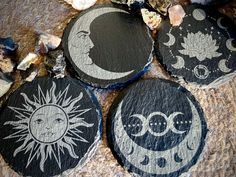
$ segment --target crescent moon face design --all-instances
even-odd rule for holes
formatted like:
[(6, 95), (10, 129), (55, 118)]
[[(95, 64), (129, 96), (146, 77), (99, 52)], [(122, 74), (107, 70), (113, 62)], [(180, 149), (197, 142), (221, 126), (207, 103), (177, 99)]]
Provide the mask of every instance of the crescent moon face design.
[[(122, 110), (123, 100), (119, 105), (116, 112), (113, 122), (114, 140), (116, 143), (116, 149), (118, 149), (120, 153), (125, 155), (130, 149), (130, 147), (133, 147), (133, 153), (128, 156), (125, 156), (125, 161), (122, 162), (125, 164), (127, 163), (148, 174), (168, 174), (172, 173), (177, 172), (183, 167), (190, 163), (196, 154), (198, 150), (201, 145), (202, 132), (203, 130), (202, 125), (198, 111), (191, 100), (187, 98), (189, 104), (192, 112), (192, 122), (191, 127), (188, 133), (184, 139), (177, 145), (170, 149), (162, 151), (158, 151), (150, 150), (139, 145), (134, 142), (129, 136), (124, 128), (122, 121)], [(168, 117), (173, 117), (180, 113), (178, 112)], [(188, 143), (192, 144), (191, 145), (191, 149), (186, 147), (188, 147)], [(144, 119), (142, 116), (136, 116), (142, 119)]]
[(227, 27), (223, 26), (221, 22), (223, 18), (224, 17), (219, 17), (221, 18), (217, 19), (217, 25), (222, 29), (227, 29)]
[(226, 62), (227, 60), (226, 59), (222, 59), (221, 61), (220, 59), (218, 66), (221, 71), (225, 73), (227, 73), (231, 71), (233, 69), (231, 69), (226, 66)]
[(84, 18), (79, 18), (71, 29), (68, 39), (68, 49), (71, 57), (72, 55), (74, 60), (73, 60), (75, 64), (81, 71), (90, 76), (97, 79), (108, 80), (113, 80), (121, 78), (126, 76), (132, 73), (134, 70), (129, 71), (125, 72), (114, 72), (106, 70), (93, 63), (91, 58), (89, 56), (89, 52), (91, 48), (93, 48), (94, 45), (92, 41), (89, 36), (90, 32), (90, 26), (93, 21), (98, 17), (104, 14), (109, 13), (115, 12), (128, 13), (126, 11), (115, 8), (110, 7), (106, 7), (106, 8), (95, 9), (92, 11), (88, 12), (82, 16)]
[(169, 41), (165, 43), (162, 43), (167, 46), (171, 46), (174, 45), (174, 44), (176, 40), (174, 36), (170, 33), (167, 33), (167, 34), (169, 37)]
[(177, 60), (177, 63), (173, 64), (172, 63), (172, 67), (174, 67), (176, 69), (180, 69), (184, 67), (185, 66), (185, 62), (183, 58), (184, 57), (179, 56), (176, 56)]
[(236, 47), (233, 46), (232, 41), (235, 39), (230, 38), (232, 39), (228, 39), (226, 42), (226, 46), (229, 50), (234, 51), (236, 51)]

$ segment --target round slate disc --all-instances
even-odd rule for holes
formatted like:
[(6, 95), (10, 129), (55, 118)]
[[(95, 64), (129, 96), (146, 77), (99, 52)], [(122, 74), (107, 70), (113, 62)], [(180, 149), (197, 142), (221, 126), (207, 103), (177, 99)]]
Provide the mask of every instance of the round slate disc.
[(142, 75), (146, 70), (152, 59), (152, 52), (154, 47), (154, 43), (148, 29), (140, 17), (138, 17), (125, 10), (111, 6), (96, 6), (96, 7), (83, 12), (75, 19), (71, 20), (64, 33), (62, 42), (65, 54), (76, 71), (80, 80), (90, 85), (103, 88), (120, 87)]
[(207, 132), (207, 127), (202, 109), (192, 95), (187, 90), (176, 83), (162, 80), (144, 80), (134, 84), (117, 97), (110, 111), (110, 120), (108, 124), (108, 139), (114, 154), (120, 162), (126, 168), (130, 171), (138, 174), (142, 176), (175, 177), (188, 170), (191, 166), (195, 164), (203, 150), (205, 139)]
[(185, 10), (186, 14), (181, 25), (177, 27), (172, 27), (168, 21), (166, 21), (161, 25), (156, 44), (156, 50), (161, 63), (162, 63), (173, 76), (184, 78), (187, 82), (191, 82), (202, 86), (213, 87), (218, 85), (231, 78), (230, 76), (234, 76), (236, 68), (236, 38), (235, 33), (236, 29), (232, 21), (215, 10), (206, 6), (196, 5), (189, 5)]
[(98, 102), (93, 94), (76, 80), (71, 78), (58, 79), (46, 78), (39, 78), (30, 83), (26, 83), (18, 89), (10, 96), (6, 106), (2, 108), (0, 116), (0, 152), (7, 164), (18, 173), (24, 176), (43, 177), (54, 176), (60, 174), (68, 174), (74, 168), (81, 167), (84, 163), (93, 153), (100, 139), (101, 129), (101, 113)]

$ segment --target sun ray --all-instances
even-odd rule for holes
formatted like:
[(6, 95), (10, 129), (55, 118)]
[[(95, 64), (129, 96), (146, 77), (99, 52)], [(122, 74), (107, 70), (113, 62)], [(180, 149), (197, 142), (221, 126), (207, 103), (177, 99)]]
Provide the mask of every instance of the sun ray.
[(88, 143), (88, 141), (80, 136), (80, 135), (72, 131), (69, 132), (71, 133), (77, 137), (78, 138), (72, 137), (70, 137), (70, 138), (75, 140), (84, 142)]
[(79, 158), (74, 151), (74, 149), (72, 145), (70, 144), (64, 143), (66, 142), (61, 141), (61, 144), (60, 145), (66, 148), (68, 151), (71, 157), (75, 158)]
[(89, 127), (91, 127), (95, 124), (92, 123), (90, 124), (82, 120), (81, 120), (73, 124), (71, 124), (69, 125), (70, 129), (73, 129), (80, 126)]
[(28, 143), (30, 139), (30, 135), (28, 135), (25, 139), (22, 145), (20, 146), (14, 151), (13, 155), (14, 157), (20, 152), (25, 150), (27, 146), (27, 142)]
[(30, 142), (32, 143), (28, 145), (34, 147), (32, 148), (27, 149), (31, 151), (30, 152), (26, 167), (28, 167), (28, 166), (32, 161), (37, 154), (37, 148), (40, 148), (38, 147), (40, 146), (36, 147), (38, 146), (33, 144), (36, 144), (36, 142), (32, 141), (34, 142)]
[(45, 152), (45, 146), (43, 143), (40, 147), (40, 152), (41, 156), (40, 163), (40, 168), (43, 173), (44, 171), (44, 164), (47, 159), (47, 154)]
[(15, 108), (15, 107), (8, 106), (8, 108), (12, 110), (18, 114), (18, 115), (22, 116), (21, 119), (26, 118), (27, 119), (28, 118), (27, 115), (25, 115), (16, 109)]
[(72, 117), (77, 116), (77, 117), (82, 115), (91, 110), (91, 108), (87, 109), (79, 110), (74, 110), (70, 111), (68, 115), (70, 116), (68, 117)]
[(26, 104), (29, 104), (37, 108), (41, 106), (41, 104), (36, 102), (31, 101), (25, 93), (21, 93), (20, 95), (23, 96), (24, 100)]
[[(25, 135), (25, 133), (22, 133), (27, 129), (22, 129), (8, 136), (3, 138), (4, 139), (8, 139), (17, 138), (21, 137)], [(27, 131), (28, 133), (28, 130)]]

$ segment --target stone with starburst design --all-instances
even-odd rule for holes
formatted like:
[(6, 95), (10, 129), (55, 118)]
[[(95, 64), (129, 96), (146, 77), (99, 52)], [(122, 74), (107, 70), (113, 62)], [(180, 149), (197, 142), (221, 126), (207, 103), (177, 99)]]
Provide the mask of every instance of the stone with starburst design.
[(53, 176), (61, 174), (69, 174), (74, 168), (81, 167), (95, 151), (100, 139), (101, 129), (101, 111), (94, 95), (86, 88), (81, 85), (79, 81), (71, 78), (61, 79), (43, 78), (39, 78), (30, 83), (26, 83), (13, 93), (6, 104), (2, 109), (0, 116), (0, 152), (7, 164), (15, 171), (25, 176), (42, 177)]

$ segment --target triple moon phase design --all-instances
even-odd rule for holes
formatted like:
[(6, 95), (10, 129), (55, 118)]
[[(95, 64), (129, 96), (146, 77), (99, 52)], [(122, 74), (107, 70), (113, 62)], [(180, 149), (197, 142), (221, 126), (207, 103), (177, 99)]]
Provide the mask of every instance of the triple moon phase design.
[(81, 167), (87, 159), (92, 155), (100, 140), (101, 128), (101, 111), (99, 105), (94, 96), (89, 90), (81, 85), (79, 81), (69, 78), (62, 79), (39, 78), (30, 83), (26, 83), (13, 93), (9, 98), (6, 105), (2, 110), (0, 114), (0, 152), (7, 164), (15, 171), (25, 176), (40, 177), (45, 177), (54, 176), (60, 174), (68, 174), (74, 168)]
[(205, 139), (207, 132), (207, 127), (202, 109), (192, 95), (186, 89), (175, 83), (163, 80), (143, 80), (132, 85), (121, 93), (115, 100), (111, 108), (109, 115), (109, 120), (107, 126), (108, 130), (108, 140), (114, 154), (120, 163), (124, 165), (128, 170), (141, 176), (177, 176), (186, 171), (197, 162), (199, 157), (203, 150)]
[(147, 28), (140, 18), (130, 14), (128, 11), (110, 6), (98, 6), (82, 13), (70, 22), (64, 33), (62, 42), (66, 57), (67, 57), (78, 74), (79, 79), (88, 84), (93, 86), (105, 88), (110, 87), (117, 87), (122, 86), (128, 82), (135, 79), (144, 73), (146, 69), (149, 65), (152, 59), (152, 52), (154, 43)]
[(188, 82), (209, 88), (218, 86), (231, 78), (236, 74), (236, 64), (235, 60), (236, 56), (236, 36), (235, 34), (236, 28), (231, 20), (208, 6), (204, 6), (193, 4), (185, 8), (186, 14), (181, 25), (178, 27), (172, 27), (168, 20), (163, 22), (160, 28), (158, 38), (156, 42), (156, 52), (160, 61), (171, 74), (183, 79)]

